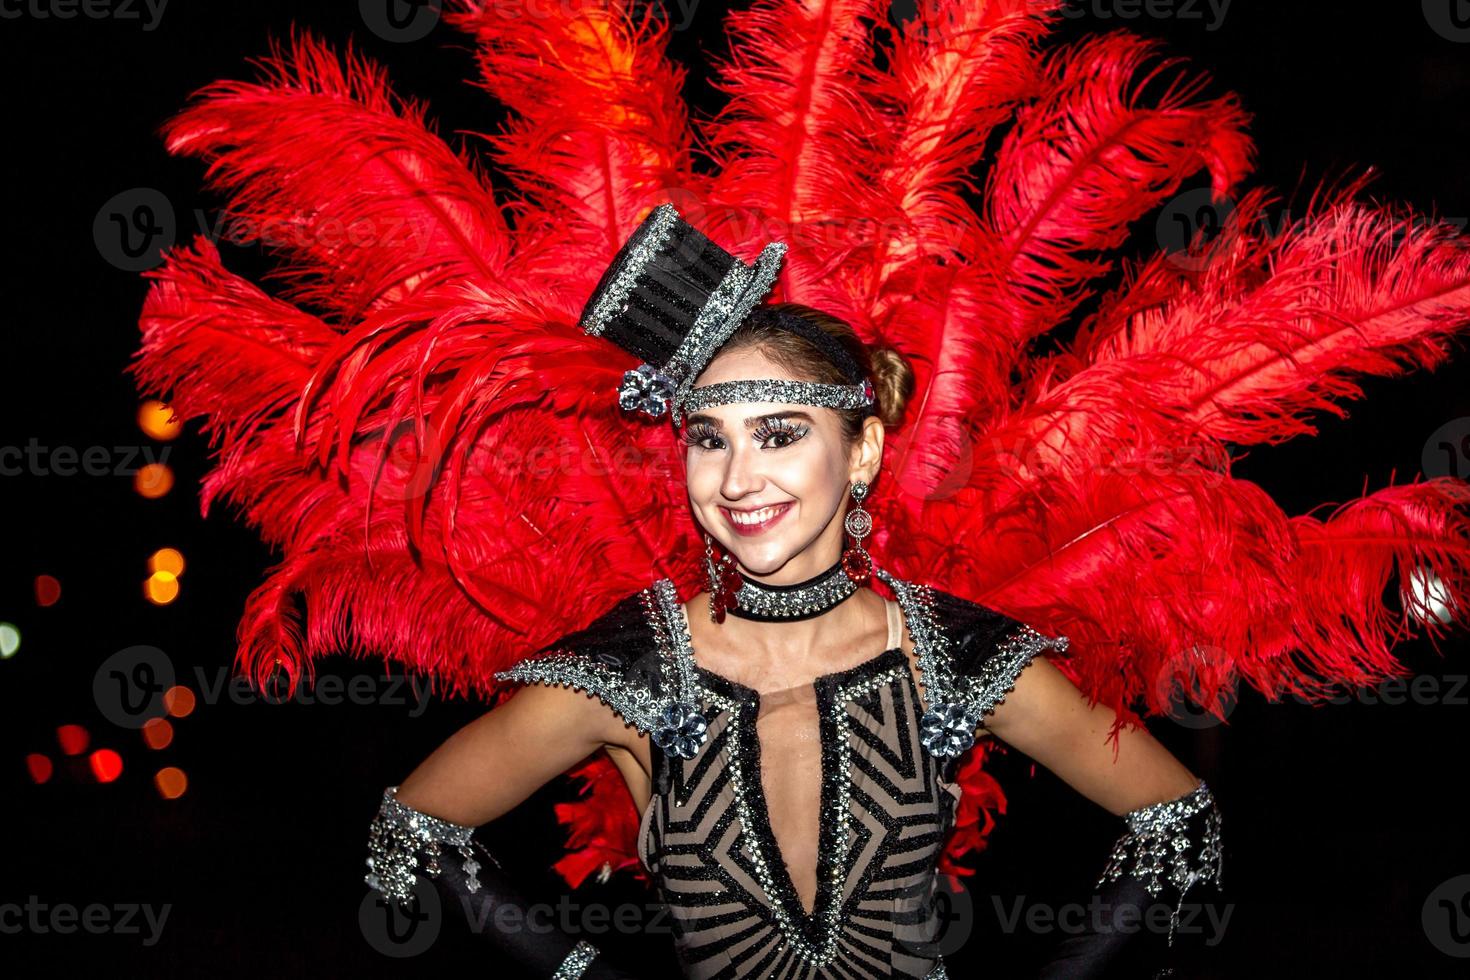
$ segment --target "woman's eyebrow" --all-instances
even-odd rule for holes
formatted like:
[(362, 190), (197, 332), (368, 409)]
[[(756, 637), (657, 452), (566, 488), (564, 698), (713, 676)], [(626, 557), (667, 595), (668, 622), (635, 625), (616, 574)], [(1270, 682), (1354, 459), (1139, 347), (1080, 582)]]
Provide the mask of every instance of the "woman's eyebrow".
[[(743, 422), (746, 429), (753, 429), (768, 419), (797, 419), (809, 422), (814, 422), (813, 418), (806, 412), (798, 410), (783, 410), (746, 418)], [(704, 414), (689, 415), (685, 424), (703, 423), (708, 424), (717, 429), (724, 428), (719, 420), (712, 416)]]

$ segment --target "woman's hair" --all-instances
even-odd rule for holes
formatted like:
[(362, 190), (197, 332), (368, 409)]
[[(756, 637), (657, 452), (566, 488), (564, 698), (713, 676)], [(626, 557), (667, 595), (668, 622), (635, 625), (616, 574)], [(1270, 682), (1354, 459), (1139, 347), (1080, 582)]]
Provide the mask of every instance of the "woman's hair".
[[(849, 324), (835, 316), (799, 303), (772, 303), (760, 308), (781, 311), (797, 316), (820, 329), (836, 340), (850, 353), (872, 382), (876, 398), (875, 413), (886, 426), (896, 426), (902, 419), (906, 405), (915, 388), (914, 374), (906, 359), (896, 350), (889, 348), (871, 349), (863, 343)], [(721, 352), (755, 347), (801, 380), (831, 384), (851, 384), (850, 379), (807, 338), (773, 325), (757, 315), (745, 319), (721, 348)], [(842, 418), (844, 437), (850, 445), (861, 436), (864, 413), (861, 409), (836, 410)]]

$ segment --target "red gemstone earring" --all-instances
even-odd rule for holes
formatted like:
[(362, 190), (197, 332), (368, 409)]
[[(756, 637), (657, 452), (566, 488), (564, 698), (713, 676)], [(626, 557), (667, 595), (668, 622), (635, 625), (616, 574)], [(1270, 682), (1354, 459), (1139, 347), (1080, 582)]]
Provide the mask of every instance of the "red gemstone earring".
[(860, 585), (867, 583), (873, 573), (873, 563), (871, 557), (863, 547), (862, 541), (872, 530), (872, 518), (870, 513), (863, 509), (863, 502), (870, 488), (867, 483), (860, 480), (854, 483), (851, 490), (856, 506), (847, 513), (844, 524), (847, 533), (854, 538), (854, 542), (842, 555), (842, 566), (849, 579)]
[(717, 562), (714, 556), (714, 547), (712, 537), (705, 531), (705, 564), (710, 602), (709, 610), (711, 621), (715, 623), (723, 623), (727, 609), (735, 605), (737, 595), (741, 586), (741, 580), (731, 555), (725, 551)]

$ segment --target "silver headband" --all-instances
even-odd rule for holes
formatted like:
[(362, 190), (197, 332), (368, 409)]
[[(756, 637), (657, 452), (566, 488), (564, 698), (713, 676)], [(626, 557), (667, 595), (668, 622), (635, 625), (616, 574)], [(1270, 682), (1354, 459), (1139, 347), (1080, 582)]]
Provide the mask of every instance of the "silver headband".
[(682, 402), (683, 412), (674, 414), (675, 424), (682, 424), (681, 414), (686, 416), (704, 408), (736, 403), (760, 402), (789, 403), (840, 409), (856, 409), (874, 405), (876, 398), (871, 382), (866, 380), (856, 385), (827, 384), (779, 379), (742, 379), (694, 387)]

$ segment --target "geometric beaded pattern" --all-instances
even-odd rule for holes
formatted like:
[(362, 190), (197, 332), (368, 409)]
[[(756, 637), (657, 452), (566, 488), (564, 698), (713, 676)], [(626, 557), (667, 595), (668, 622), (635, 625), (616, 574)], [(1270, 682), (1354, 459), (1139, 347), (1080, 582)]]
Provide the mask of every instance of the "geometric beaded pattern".
[(676, 941), (687, 977), (777, 977), (781, 978), (943, 976), (941, 961), (921, 951), (932, 912), (928, 904), (938, 856), (954, 814), (955, 797), (940, 784), (939, 763), (918, 742), (919, 697), (905, 653), (897, 647), (851, 669), (816, 679), (822, 776), (816, 896), (811, 913), (802, 906), (770, 825), (761, 776), (761, 747), (755, 730), (761, 702), (759, 692), (701, 668), (701, 701), (711, 713), (710, 737), (692, 760), (668, 758), (670, 789), (653, 799), (640, 832), (640, 853), (677, 922)]

